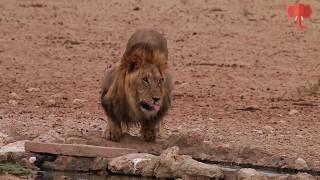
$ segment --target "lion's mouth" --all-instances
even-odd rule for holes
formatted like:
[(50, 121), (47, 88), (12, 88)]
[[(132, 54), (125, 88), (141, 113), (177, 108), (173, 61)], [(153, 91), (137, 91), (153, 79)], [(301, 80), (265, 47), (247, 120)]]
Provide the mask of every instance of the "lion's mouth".
[(148, 111), (159, 111), (160, 109), (160, 105), (156, 104), (150, 104), (144, 101), (141, 101), (140, 104), (140, 106), (144, 109)]

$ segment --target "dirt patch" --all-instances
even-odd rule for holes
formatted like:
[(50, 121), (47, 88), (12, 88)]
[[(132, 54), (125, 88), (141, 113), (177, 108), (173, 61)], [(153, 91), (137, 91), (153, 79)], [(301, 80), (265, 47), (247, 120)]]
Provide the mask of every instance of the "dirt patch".
[[(170, 66), (175, 82), (173, 106), (163, 124), (161, 134), (163, 140), (173, 133), (187, 129), (200, 131), (205, 141), (216, 147), (222, 146), (221, 151), (235, 147), (246, 146), (258, 148), (266, 155), (276, 155), (305, 160), (309, 168), (320, 168), (320, 134), (318, 126), (320, 125), (320, 99), (315, 85), (307, 86), (306, 81), (319, 82), (319, 66), (320, 21), (316, 15), (305, 21), (306, 31), (297, 31), (295, 24), (285, 16), (287, 1), (205, 1), (192, 1), (186, 0), (153, 2), (145, 0), (129, 1), (102, 0), (92, 1), (33, 1), (1, 0), (0, 5), (1, 16), (0, 21), (0, 131), (17, 139), (33, 139), (49, 131), (53, 130), (63, 137), (72, 130), (79, 137), (93, 137), (92, 132), (99, 134), (106, 125), (106, 118), (99, 104), (99, 89), (104, 69), (110, 67), (119, 60), (129, 37), (137, 28), (152, 27), (164, 33), (168, 40)], [(158, 147), (140, 141), (136, 146), (152, 150)], [(320, 2), (313, 0), (309, 0), (314, 12), (320, 11)], [(303, 85), (312, 93), (298, 93)], [(128, 131), (133, 135), (138, 135), (137, 128)], [(117, 145), (111, 142), (105, 142), (106, 145)], [(125, 137), (123, 144), (130, 143)]]

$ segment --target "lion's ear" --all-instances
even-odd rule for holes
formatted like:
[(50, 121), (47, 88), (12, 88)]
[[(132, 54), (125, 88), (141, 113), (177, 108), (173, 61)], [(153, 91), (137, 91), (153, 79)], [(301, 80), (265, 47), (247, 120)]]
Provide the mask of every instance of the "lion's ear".
[(144, 62), (146, 57), (144, 52), (140, 50), (136, 50), (132, 52), (125, 55), (122, 62), (128, 72), (132, 72), (137, 70), (138, 69), (142, 66)]
[(130, 72), (136, 71), (140, 67), (142, 63), (142, 59), (140, 57), (136, 56), (132, 56), (128, 57), (128, 58), (126, 62), (127, 71)]

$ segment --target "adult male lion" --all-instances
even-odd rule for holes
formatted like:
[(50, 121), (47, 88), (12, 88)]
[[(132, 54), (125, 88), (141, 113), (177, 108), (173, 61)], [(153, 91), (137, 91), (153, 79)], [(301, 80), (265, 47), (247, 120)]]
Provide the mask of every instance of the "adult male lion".
[(125, 124), (128, 128), (132, 125), (141, 125), (141, 133), (145, 141), (155, 141), (159, 127), (159, 123), (167, 112), (171, 102), (171, 97), (172, 85), (170, 76), (168, 72), (168, 55), (167, 42), (163, 35), (154, 30), (144, 29), (135, 32), (128, 41), (127, 46), (119, 65), (112, 68), (106, 74), (102, 84), (101, 99), (101, 103), (108, 118), (108, 128), (104, 131), (103, 135), (113, 141), (120, 141), (122, 134), (122, 128)]

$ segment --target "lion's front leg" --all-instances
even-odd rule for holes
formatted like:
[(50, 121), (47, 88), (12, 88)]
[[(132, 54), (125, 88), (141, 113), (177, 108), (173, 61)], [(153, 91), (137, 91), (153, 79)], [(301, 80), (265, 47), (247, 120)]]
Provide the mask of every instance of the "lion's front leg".
[(152, 142), (155, 141), (157, 135), (159, 131), (159, 125), (158, 123), (150, 122), (144, 122), (143, 124), (142, 122), (141, 132), (143, 139), (148, 142)]
[(103, 137), (108, 139), (109, 140), (119, 142), (121, 138), (122, 134), (121, 123), (119, 122), (115, 122), (109, 119), (108, 120), (108, 125), (104, 131), (103, 132)]

